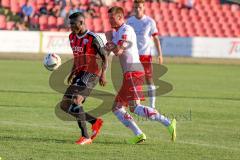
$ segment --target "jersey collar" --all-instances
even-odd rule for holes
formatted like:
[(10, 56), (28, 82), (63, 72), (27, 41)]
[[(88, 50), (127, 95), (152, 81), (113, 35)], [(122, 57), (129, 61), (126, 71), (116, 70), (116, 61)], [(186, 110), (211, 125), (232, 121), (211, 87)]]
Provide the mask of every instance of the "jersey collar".
[(122, 25), (117, 28), (115, 28), (116, 30), (116, 32), (126, 24), (124, 22)]
[(144, 16), (140, 19), (139, 19), (135, 16), (134, 15), (135, 19), (139, 20), (143, 20), (146, 16), (147, 15), (142, 15)]
[(86, 30), (86, 31), (83, 35), (79, 36), (80, 35), (76, 34), (77, 38), (80, 39), (84, 37), (85, 35), (86, 37), (86, 35), (89, 31), (90, 30)]

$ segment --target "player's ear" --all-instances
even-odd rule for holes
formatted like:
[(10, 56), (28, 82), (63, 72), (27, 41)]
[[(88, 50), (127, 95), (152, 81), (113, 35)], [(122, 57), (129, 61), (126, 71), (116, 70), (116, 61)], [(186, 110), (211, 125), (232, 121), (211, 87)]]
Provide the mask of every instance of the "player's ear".
[(123, 16), (122, 14), (118, 14), (118, 20), (121, 20)]
[(118, 13), (116, 16), (117, 21), (118, 20), (120, 20), (120, 15)]

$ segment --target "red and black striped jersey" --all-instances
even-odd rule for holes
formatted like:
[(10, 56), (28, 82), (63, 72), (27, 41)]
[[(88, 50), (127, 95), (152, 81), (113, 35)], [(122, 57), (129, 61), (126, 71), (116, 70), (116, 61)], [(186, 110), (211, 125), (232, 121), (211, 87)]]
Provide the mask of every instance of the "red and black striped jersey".
[(99, 74), (99, 69), (97, 61), (98, 61), (99, 57), (100, 56), (106, 54), (105, 50), (102, 48), (104, 48), (104, 44), (102, 40), (99, 35), (96, 34), (88, 30), (82, 35), (78, 35), (74, 33), (72, 33), (69, 35), (70, 45), (72, 49), (74, 57), (74, 69), (77, 73), (81, 71), (85, 71), (90, 73)]

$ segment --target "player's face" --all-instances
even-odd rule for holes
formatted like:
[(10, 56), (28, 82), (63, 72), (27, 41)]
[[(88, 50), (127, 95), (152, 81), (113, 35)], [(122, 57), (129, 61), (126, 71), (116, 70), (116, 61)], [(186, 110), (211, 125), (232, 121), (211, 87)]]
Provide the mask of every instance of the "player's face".
[(144, 14), (144, 3), (135, 3), (134, 5), (134, 9), (135, 15), (139, 18), (141, 18)]
[(112, 28), (116, 28), (120, 26), (121, 26), (122, 20), (122, 16), (119, 14), (115, 14), (109, 13), (108, 17), (109, 15), (109, 23), (110, 23)]
[(71, 31), (77, 34), (83, 32), (85, 28), (85, 25), (84, 18), (79, 16), (80, 17), (75, 18), (70, 20), (70, 23)]

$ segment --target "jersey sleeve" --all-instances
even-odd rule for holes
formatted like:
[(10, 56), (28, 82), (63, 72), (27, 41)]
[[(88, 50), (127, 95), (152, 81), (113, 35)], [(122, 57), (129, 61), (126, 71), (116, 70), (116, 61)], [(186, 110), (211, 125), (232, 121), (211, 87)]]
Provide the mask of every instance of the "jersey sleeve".
[(153, 20), (151, 20), (150, 23), (151, 25), (150, 36), (153, 36), (158, 35), (158, 30), (156, 24), (157, 23)]
[(126, 48), (131, 41), (132, 43), (132, 32), (129, 28), (125, 28), (122, 32), (120, 36), (120, 38), (117, 43), (117, 45), (121, 46)]
[(96, 35), (93, 40), (93, 43), (92, 44), (95, 49), (96, 49), (97, 53), (101, 56), (107, 55), (107, 53), (104, 48), (104, 43), (102, 39), (101, 40), (100, 36)]

